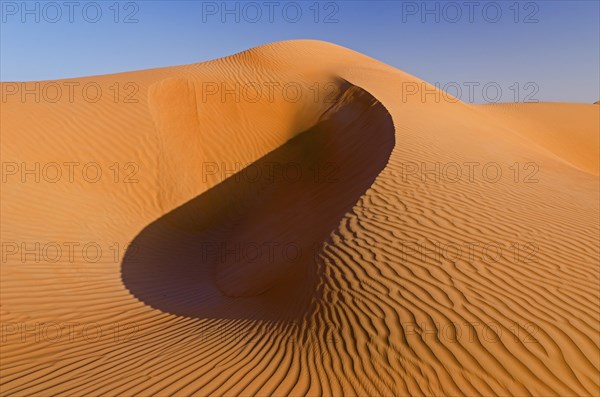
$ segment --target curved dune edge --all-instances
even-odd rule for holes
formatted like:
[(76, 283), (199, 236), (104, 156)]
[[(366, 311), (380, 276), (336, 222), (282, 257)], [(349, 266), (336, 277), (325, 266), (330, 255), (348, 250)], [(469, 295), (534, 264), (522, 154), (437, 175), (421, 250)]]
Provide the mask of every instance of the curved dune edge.
[[(2, 188), (2, 242), (94, 241), (106, 252), (94, 263), (77, 249), (72, 260), (22, 262), (20, 255), (7, 255), (0, 268), (0, 314), (2, 325), (0, 388), (2, 395), (386, 395), (599, 395), (600, 346), (598, 244), (600, 222), (597, 177), (574, 166), (573, 147), (562, 153), (551, 150), (527, 124), (479, 106), (402, 96), (403, 86), (424, 82), (363, 55), (328, 43), (304, 40), (271, 44), (218, 60), (199, 64), (74, 80), (82, 84), (95, 80), (107, 93), (113, 84), (139, 83), (138, 103), (108, 100), (96, 102), (22, 103), (13, 97), (2, 105), (2, 157), (4, 162), (97, 161), (110, 176), (97, 182), (23, 183), (11, 178)], [(242, 286), (224, 261), (220, 272), (202, 273), (202, 241), (247, 241), (257, 223), (272, 221), (276, 230), (297, 216), (313, 227), (322, 223), (325, 244), (319, 246), (312, 262), (287, 279), (277, 274), (264, 286), (259, 279)], [(275, 153), (287, 158), (308, 159), (292, 142), (309, 139), (309, 152), (322, 147), (322, 157), (346, 159), (353, 144), (365, 149), (346, 170), (365, 173), (355, 178), (362, 186), (340, 183), (298, 190), (324, 194), (323, 200), (307, 197), (309, 204), (327, 203), (330, 190), (343, 187), (348, 209), (334, 200), (316, 212), (324, 217), (306, 220), (285, 195), (291, 189), (275, 183), (241, 189), (231, 174), (203, 173), (202, 164), (225, 161), (230, 171), (234, 163), (253, 164)], [(303, 87), (340, 82), (347, 81), (369, 103), (376, 97), (374, 109), (348, 112), (358, 118), (344, 128), (313, 129), (330, 106), (307, 96), (297, 101), (238, 103), (202, 97), (203, 82), (296, 81)], [(430, 171), (451, 164), (479, 163), (473, 178), (448, 179), (445, 174), (414, 172), (414, 166)], [(137, 184), (114, 183), (110, 165), (137, 163)], [(71, 324), (72, 333), (51, 341), (43, 324)], [(484, 164), (495, 164), (504, 172), (492, 183), (480, 174)], [(537, 165), (516, 179), (510, 167), (516, 163)], [(492, 261), (480, 248), (487, 244), (502, 248)], [(334, 151), (317, 138), (336, 131)], [(346, 126), (342, 105), (328, 122)], [(596, 121), (584, 111), (574, 125), (592, 125)], [(360, 140), (374, 127), (381, 142)], [(358, 166), (371, 157), (376, 160), (371, 169)], [(142, 238), (142, 243), (125, 249), (124, 243)], [(231, 234), (228, 225), (237, 225), (241, 235)], [(383, 108), (390, 117), (371, 117)], [(435, 248), (441, 244), (447, 249), (442, 256)], [(18, 326), (28, 327), (24, 338)]]
[[(232, 251), (248, 245), (264, 247), (277, 241), (282, 247), (273, 246), (271, 251), (257, 250), (258, 254), (240, 258), (231, 254), (218, 263), (215, 278), (222, 292), (233, 297), (255, 295), (282, 284), (282, 280), (291, 279), (297, 282), (299, 268), (310, 266), (318, 248), (335, 228), (344, 215), (352, 208), (385, 166), (394, 146), (394, 130), (391, 116), (378, 101), (365, 91), (355, 86), (340, 89), (340, 97), (320, 118), (318, 124), (307, 133), (315, 137), (299, 136), (286, 144), (292, 146), (290, 157), (296, 161), (282, 160), (281, 164), (295, 164), (296, 169), (302, 170), (300, 177), (285, 175), (262, 191), (257, 205), (246, 208), (240, 220), (234, 221), (234, 230), (224, 249)], [(286, 205), (278, 211), (272, 210), (282, 203)], [(291, 305), (284, 300), (282, 304)]]
[[(391, 117), (378, 101), (362, 89), (340, 81), (339, 95), (325, 110), (316, 124), (221, 183), (162, 217), (147, 227), (133, 240), (131, 252), (126, 252), (122, 267), (123, 282), (133, 295), (145, 303), (164, 312), (200, 318), (259, 319), (263, 321), (280, 321), (307, 318), (316, 301), (320, 300), (317, 283), (322, 276), (314, 262), (320, 247), (370, 186), (386, 164), (394, 145), (394, 131)], [(273, 170), (258, 178), (257, 170)], [(254, 298), (239, 301), (239, 297)]]

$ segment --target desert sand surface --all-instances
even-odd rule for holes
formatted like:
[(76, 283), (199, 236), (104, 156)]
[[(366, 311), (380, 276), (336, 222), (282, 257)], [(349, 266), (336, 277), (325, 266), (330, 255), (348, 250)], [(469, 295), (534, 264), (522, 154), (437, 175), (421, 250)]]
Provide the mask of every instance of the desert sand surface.
[[(231, 396), (235, 395), (424, 396), (600, 396), (600, 310), (598, 141), (600, 110), (597, 105), (560, 103), (471, 105), (450, 97), (417, 78), (354, 51), (327, 42), (302, 40), (274, 43), (205, 63), (40, 83), (41, 99), (21, 94), (21, 84), (2, 82), (1, 125), (2, 155), (0, 316), (2, 325), (0, 394), (4, 396)], [(58, 100), (49, 100), (57, 84), (63, 91)]]

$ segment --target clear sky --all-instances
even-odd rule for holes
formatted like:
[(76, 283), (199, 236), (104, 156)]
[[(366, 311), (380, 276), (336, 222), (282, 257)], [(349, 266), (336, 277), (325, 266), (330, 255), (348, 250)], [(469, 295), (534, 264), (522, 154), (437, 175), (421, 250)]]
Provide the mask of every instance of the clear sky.
[(139, 1), (1, 1), (0, 81), (30, 81), (94, 75), (199, 62), (224, 56), (268, 42), (305, 38), (325, 40), (359, 51), (446, 89), (455, 96), (459, 86), (461, 100), (478, 103), (497, 101), (497, 87), (501, 90), (500, 101), (530, 100), (580, 102), (594, 102), (600, 99), (600, 1), (414, 1), (283, 1), (229, 2), (143, 0)]

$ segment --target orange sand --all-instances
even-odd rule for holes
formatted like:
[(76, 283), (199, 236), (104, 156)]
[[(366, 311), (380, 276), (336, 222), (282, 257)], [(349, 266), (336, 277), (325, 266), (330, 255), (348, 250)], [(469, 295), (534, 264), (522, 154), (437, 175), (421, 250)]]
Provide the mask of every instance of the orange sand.
[[(407, 95), (407, 87), (424, 87), (421, 80), (351, 50), (320, 41), (291, 41), (267, 45), (206, 63), (55, 82), (62, 85), (79, 82), (73, 102), (65, 94), (55, 103), (11, 94), (1, 104), (3, 182), (1, 194), (2, 256), (0, 284), (2, 336), (0, 394), (4, 396), (185, 395), (440, 395), (600, 395), (600, 325), (598, 140), (600, 112), (596, 105), (550, 103), (471, 106), (443, 95)], [(82, 100), (80, 87), (96, 82), (104, 93), (99, 101)], [(262, 86), (262, 96), (247, 88)], [(70, 181), (67, 162), (75, 169)], [(15, 85), (2, 83), (4, 93)], [(263, 169), (258, 179), (249, 174)]]

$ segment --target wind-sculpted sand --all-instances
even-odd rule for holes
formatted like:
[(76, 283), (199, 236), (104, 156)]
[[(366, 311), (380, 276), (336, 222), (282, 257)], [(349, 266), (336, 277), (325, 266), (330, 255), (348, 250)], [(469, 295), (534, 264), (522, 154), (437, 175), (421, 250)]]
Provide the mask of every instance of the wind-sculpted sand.
[[(0, 395), (13, 396), (357, 395), (361, 396), (474, 395), (596, 396), (600, 394), (600, 321), (598, 137), (600, 116), (597, 105), (548, 103), (533, 104), (467, 105), (412, 76), (351, 50), (320, 41), (292, 41), (271, 44), (205, 63), (39, 84), (76, 86), (74, 99), (65, 94), (54, 102), (13, 93), (20, 84), (4, 83), (1, 107), (2, 161), (1, 366)], [(94, 83), (104, 95), (96, 102), (77, 95), (79, 88)]]

